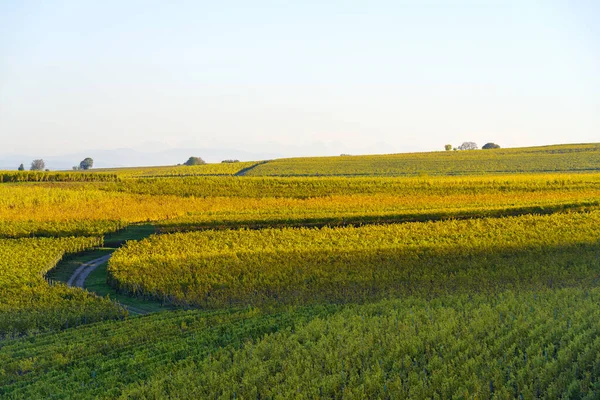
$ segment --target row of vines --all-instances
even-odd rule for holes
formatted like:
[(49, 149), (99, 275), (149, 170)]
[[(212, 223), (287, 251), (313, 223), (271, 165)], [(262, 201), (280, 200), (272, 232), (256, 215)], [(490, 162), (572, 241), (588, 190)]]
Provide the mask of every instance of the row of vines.
[(0, 183), (31, 182), (106, 182), (115, 181), (118, 179), (116, 174), (104, 173), (70, 172), (17, 171), (0, 171)]
[(63, 236), (100, 235), (120, 229), (131, 223), (156, 221), (163, 232), (216, 228), (295, 226), (315, 226), (438, 220), (452, 218), (473, 218), (531, 214), (547, 214), (571, 210), (587, 211), (599, 208), (600, 194), (600, 174), (587, 174), (485, 178), (434, 178), (425, 180), (412, 178), (349, 179), (345, 178), (309, 179), (196, 178), (141, 180), (120, 186), (71, 183), (46, 185), (0, 185), (0, 237)]
[(558, 399), (567, 398), (594, 399), (600, 391), (600, 289), (565, 289), (447, 295), (428, 300), (418, 297), (388, 300), (363, 305), (319, 306), (266, 313), (256, 309), (211, 313), (197, 311), (162, 313), (120, 322), (105, 322), (63, 332), (38, 336), (35, 340), (11, 341), (0, 347), (0, 397), (14, 399), (74, 397), (79, 398), (227, 398), (231, 399), (348, 398), (416, 399), (485, 398), (503, 399), (522, 398)]
[(102, 244), (102, 238), (94, 237), (82, 237), (78, 238), (52, 238), (0, 239), (0, 312), (0, 339), (39, 332), (63, 329), (86, 323), (113, 318), (123, 318), (126, 314), (123, 308), (110, 300), (96, 296), (80, 289), (67, 287), (61, 284), (49, 285), (44, 276), (65, 254), (79, 252)]
[(178, 304), (217, 308), (238, 305), (272, 303), (304, 304), (314, 302), (360, 301), (386, 296), (419, 295), (434, 296), (450, 292), (484, 292), (504, 288), (558, 287), (562, 286), (589, 285), (596, 281), (600, 270), (597, 247), (600, 240), (600, 210), (588, 213), (577, 213), (468, 220), (320, 229), (294, 228), (250, 230), (204, 231), (151, 237), (139, 242), (133, 242), (115, 252), (109, 263), (108, 271), (112, 284), (122, 291), (135, 295), (151, 296)]

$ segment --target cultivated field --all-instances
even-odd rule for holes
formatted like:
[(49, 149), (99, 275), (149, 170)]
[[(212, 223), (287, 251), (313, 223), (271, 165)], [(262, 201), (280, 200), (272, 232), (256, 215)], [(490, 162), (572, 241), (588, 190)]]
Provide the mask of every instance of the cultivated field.
[[(294, 159), (187, 166), (133, 168), (79, 172), (0, 172), (0, 354), (0, 398), (215, 398), (248, 399), (331, 398), (544, 399), (600, 397), (600, 143), (529, 148)], [(91, 268), (82, 288), (65, 285), (81, 268)]]
[(600, 144), (565, 145), (510, 149), (498, 149), (479, 151), (448, 151), (386, 155), (325, 157), (313, 158), (279, 159), (254, 168), (248, 175), (263, 176), (400, 176), (427, 175), (459, 175), (537, 172), (597, 171), (600, 164)]

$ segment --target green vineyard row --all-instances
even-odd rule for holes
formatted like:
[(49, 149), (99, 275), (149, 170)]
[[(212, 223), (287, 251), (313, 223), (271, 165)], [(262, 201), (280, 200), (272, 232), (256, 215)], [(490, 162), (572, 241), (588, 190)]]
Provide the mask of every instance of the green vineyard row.
[(101, 298), (79, 288), (69, 288), (61, 284), (49, 285), (43, 277), (67, 253), (79, 252), (102, 244), (102, 239), (95, 237), (82, 237), (78, 238), (52, 238), (0, 239), (0, 322), (0, 339), (45, 331), (63, 329), (86, 323), (112, 318), (123, 318), (126, 314), (123, 308), (106, 298)]
[(597, 247), (600, 237), (600, 210), (588, 213), (577, 213), (470, 220), (319, 229), (294, 228), (252, 230), (208, 231), (156, 236), (137, 242), (132, 242), (114, 253), (108, 268), (110, 282), (121, 291), (134, 295), (151, 296), (165, 302), (214, 308), (238, 305), (272, 303), (301, 304), (318, 302), (359, 301), (386, 296), (400, 296), (414, 294), (433, 296), (451, 292), (480, 292), (499, 288), (556, 287), (576, 285), (588, 286), (596, 281), (600, 268)]
[(104, 182), (115, 181), (118, 179), (116, 174), (83, 172), (54, 172), (32, 171), (0, 171), (0, 183), (31, 182)]
[(495, 399), (534, 398), (548, 399), (565, 398), (593, 399), (600, 391), (600, 288), (589, 289), (565, 289), (440, 296), (433, 300), (411, 297), (361, 305), (296, 308), (269, 314), (255, 309), (208, 314), (198, 311), (163, 313), (117, 322), (105, 322), (3, 343), (0, 349), (0, 397), (11, 399), (48, 398), (200, 398), (277, 399), (300, 398), (373, 398), (392, 399), (415, 398), (491, 398)]

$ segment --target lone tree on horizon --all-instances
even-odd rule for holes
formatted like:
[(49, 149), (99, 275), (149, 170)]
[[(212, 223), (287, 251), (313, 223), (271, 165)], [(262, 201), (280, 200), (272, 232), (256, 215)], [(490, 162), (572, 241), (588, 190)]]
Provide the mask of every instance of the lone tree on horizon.
[(445, 151), (449, 151), (452, 150), (452, 146), (451, 144), (447, 144), (444, 146), (445, 150)]
[(88, 157), (81, 161), (79, 165), (81, 170), (87, 170), (93, 167), (93, 159), (89, 157)]
[(475, 150), (479, 148), (475, 142), (464, 142), (457, 148), (460, 150)]
[(18, 171), (24, 171), (25, 168), (24, 167), (23, 163), (21, 163), (18, 168)]
[(501, 147), (499, 145), (495, 143), (489, 142), (482, 146), (482, 149), (497, 149)]
[(32, 161), (31, 165), (30, 170), (35, 171), (43, 171), (45, 168), (45, 163), (43, 159), (36, 159)]
[(198, 157), (191, 157), (183, 164), (189, 166), (198, 165), (202, 165), (207, 163), (202, 159), (203, 158)]

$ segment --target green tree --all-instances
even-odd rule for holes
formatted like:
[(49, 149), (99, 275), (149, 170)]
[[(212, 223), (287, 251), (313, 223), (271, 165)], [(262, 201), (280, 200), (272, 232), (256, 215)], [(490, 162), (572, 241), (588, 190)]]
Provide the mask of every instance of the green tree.
[(444, 146), (445, 150), (445, 151), (449, 151), (452, 150), (452, 146), (451, 144), (447, 144)]
[(89, 157), (86, 158), (80, 162), (80, 165), (79, 165), (82, 170), (87, 170), (93, 167), (93, 159)]
[(482, 146), (482, 149), (497, 149), (501, 147), (497, 144), (490, 142)]
[(18, 168), (18, 171), (24, 171), (24, 167), (23, 163), (21, 163)]
[(188, 166), (197, 165), (202, 165), (207, 163), (202, 159), (203, 158), (198, 157), (191, 157), (183, 164)]

